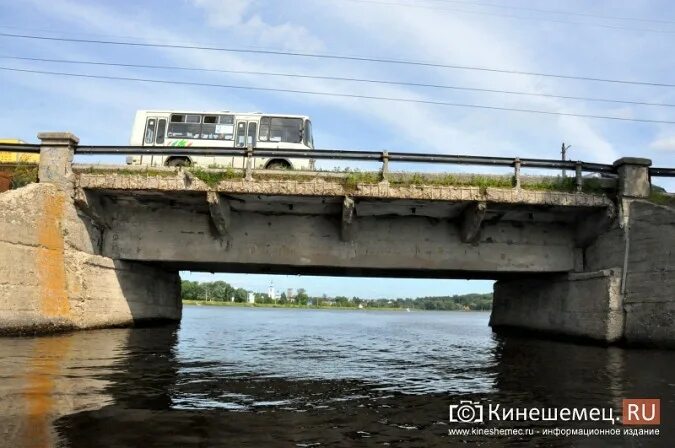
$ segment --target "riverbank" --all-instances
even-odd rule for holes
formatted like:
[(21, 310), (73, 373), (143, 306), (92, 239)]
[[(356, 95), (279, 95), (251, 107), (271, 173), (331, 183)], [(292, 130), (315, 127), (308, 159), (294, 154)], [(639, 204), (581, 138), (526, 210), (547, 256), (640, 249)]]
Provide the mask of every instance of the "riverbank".
[(253, 303), (255, 304), (236, 302), (215, 301), (195, 300), (182, 300), (183, 305), (198, 306), (209, 306), (232, 307), (255, 308), (278, 308), (317, 309), (350, 310), (364, 310), (393, 311), (406, 311), (406, 308), (390, 307), (363, 307), (363, 308), (328, 305), (311, 306), (294, 304), (279, 304)]
[(366, 307), (360, 308), (353, 306), (348, 307), (331, 305), (310, 305), (312, 306), (293, 304), (282, 304), (254, 303), (254, 304), (238, 302), (213, 301), (197, 300), (190, 300), (184, 299), (182, 302), (184, 306), (205, 306), (226, 307), (249, 308), (270, 308), (293, 309), (315, 309), (338, 310), (382, 311), (395, 311), (404, 312), (408, 310), (413, 311), (451, 311), (474, 312), (489, 312), (490, 310), (456, 309), (454, 310), (439, 310), (419, 308), (382, 307)]

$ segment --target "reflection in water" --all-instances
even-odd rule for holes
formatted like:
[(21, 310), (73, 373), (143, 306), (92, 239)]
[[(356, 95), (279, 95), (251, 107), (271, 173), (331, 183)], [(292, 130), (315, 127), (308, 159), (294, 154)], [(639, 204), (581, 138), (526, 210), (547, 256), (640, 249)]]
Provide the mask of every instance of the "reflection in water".
[(70, 339), (57, 337), (57, 338), (36, 339), (26, 373), (26, 384), (24, 388), (23, 395), (26, 405), (26, 421), (19, 441), (29, 441), (35, 446), (47, 447), (52, 444), (51, 423), (50, 418), (53, 413), (58, 411), (55, 406), (54, 397), (56, 388), (55, 379), (61, 376), (61, 364), (69, 350)]
[(106, 376), (114, 372), (113, 367), (119, 357), (123, 356), (131, 330), (124, 329), (101, 332), (91, 332), (35, 338), (2, 338), (0, 346), (0, 431), (0, 445), (11, 447), (50, 447), (60, 445), (58, 436), (53, 427), (53, 421), (61, 416), (89, 409), (98, 409), (114, 401), (104, 388), (111, 382)]
[(543, 406), (614, 407), (618, 412), (623, 397), (661, 397), (664, 432), (673, 423), (675, 379), (672, 352), (595, 347), (507, 336), (494, 336), (487, 326), (487, 313), (383, 312), (186, 308), (181, 326), (126, 330), (105, 330), (44, 338), (5, 338), (0, 349), (0, 414), (5, 446), (125, 447), (130, 446), (403, 446), (407, 447), (454, 446), (464, 442), (492, 446), (672, 446), (672, 433), (649, 439), (541, 438), (527, 441), (512, 437), (448, 437), (448, 405), (463, 399), (488, 401), (506, 406)]

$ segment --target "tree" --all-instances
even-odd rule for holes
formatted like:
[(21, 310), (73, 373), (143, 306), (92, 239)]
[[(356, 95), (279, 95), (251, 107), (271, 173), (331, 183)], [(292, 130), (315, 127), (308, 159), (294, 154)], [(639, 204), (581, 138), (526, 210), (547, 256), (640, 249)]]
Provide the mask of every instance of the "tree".
[(335, 298), (335, 302), (336, 306), (346, 307), (351, 306), (350, 299), (344, 296), (338, 296), (336, 297)]
[(185, 300), (204, 300), (205, 296), (205, 289), (202, 283), (196, 282), (186, 280), (181, 282), (181, 298)]
[(235, 301), (241, 303), (242, 303), (247, 301), (248, 291), (242, 288), (237, 288), (234, 292)]
[(296, 297), (297, 303), (303, 305), (307, 305), (308, 301), (309, 301), (309, 297), (305, 289), (304, 288), (300, 288), (297, 292)]
[(211, 300), (222, 301), (229, 301), (233, 288), (227, 283), (223, 281), (217, 281), (209, 284), (209, 297)]

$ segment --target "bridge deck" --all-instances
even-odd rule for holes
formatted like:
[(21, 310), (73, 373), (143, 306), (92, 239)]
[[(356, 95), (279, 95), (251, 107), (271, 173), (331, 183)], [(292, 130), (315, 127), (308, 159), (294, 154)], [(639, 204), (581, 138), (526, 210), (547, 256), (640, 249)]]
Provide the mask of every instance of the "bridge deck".
[(222, 180), (208, 184), (189, 171), (170, 169), (153, 169), (152, 174), (126, 169), (76, 169), (77, 176), (76, 184), (80, 189), (121, 194), (133, 194), (141, 197), (151, 195), (157, 197), (161, 195), (174, 198), (184, 194), (212, 191), (232, 196), (251, 195), (273, 197), (318, 197), (327, 199), (348, 197), (364, 199), (417, 202), (486, 202), (492, 204), (503, 204), (552, 207), (595, 208), (611, 207), (612, 202), (605, 194), (597, 194), (529, 189), (525, 179), (523, 188), (507, 188), (463, 185), (413, 184), (386, 182), (361, 182), (349, 183), (332, 173), (317, 172), (296, 174), (285, 171), (274, 172), (268, 171), (254, 172), (253, 180), (247, 180), (242, 177)]

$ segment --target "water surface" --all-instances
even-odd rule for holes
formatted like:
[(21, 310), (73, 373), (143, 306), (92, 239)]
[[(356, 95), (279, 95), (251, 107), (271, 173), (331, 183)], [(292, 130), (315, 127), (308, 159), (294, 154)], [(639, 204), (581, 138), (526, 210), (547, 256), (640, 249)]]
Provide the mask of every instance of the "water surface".
[[(272, 447), (336, 446), (395, 446), (406, 447), (461, 446), (675, 446), (671, 427), (675, 420), (675, 358), (672, 351), (630, 350), (494, 335), (487, 325), (489, 313), (344, 311), (186, 307), (180, 326), (90, 331), (42, 338), (1, 338), (0, 343), (0, 446), (17, 447), (237, 446)], [(449, 436), (448, 406), (463, 399), (518, 407), (538, 406), (612, 407), (618, 412), (625, 397), (653, 397), (662, 399), (662, 436), (647, 438), (585, 438)], [(538, 429), (557, 425), (536, 423)]]

